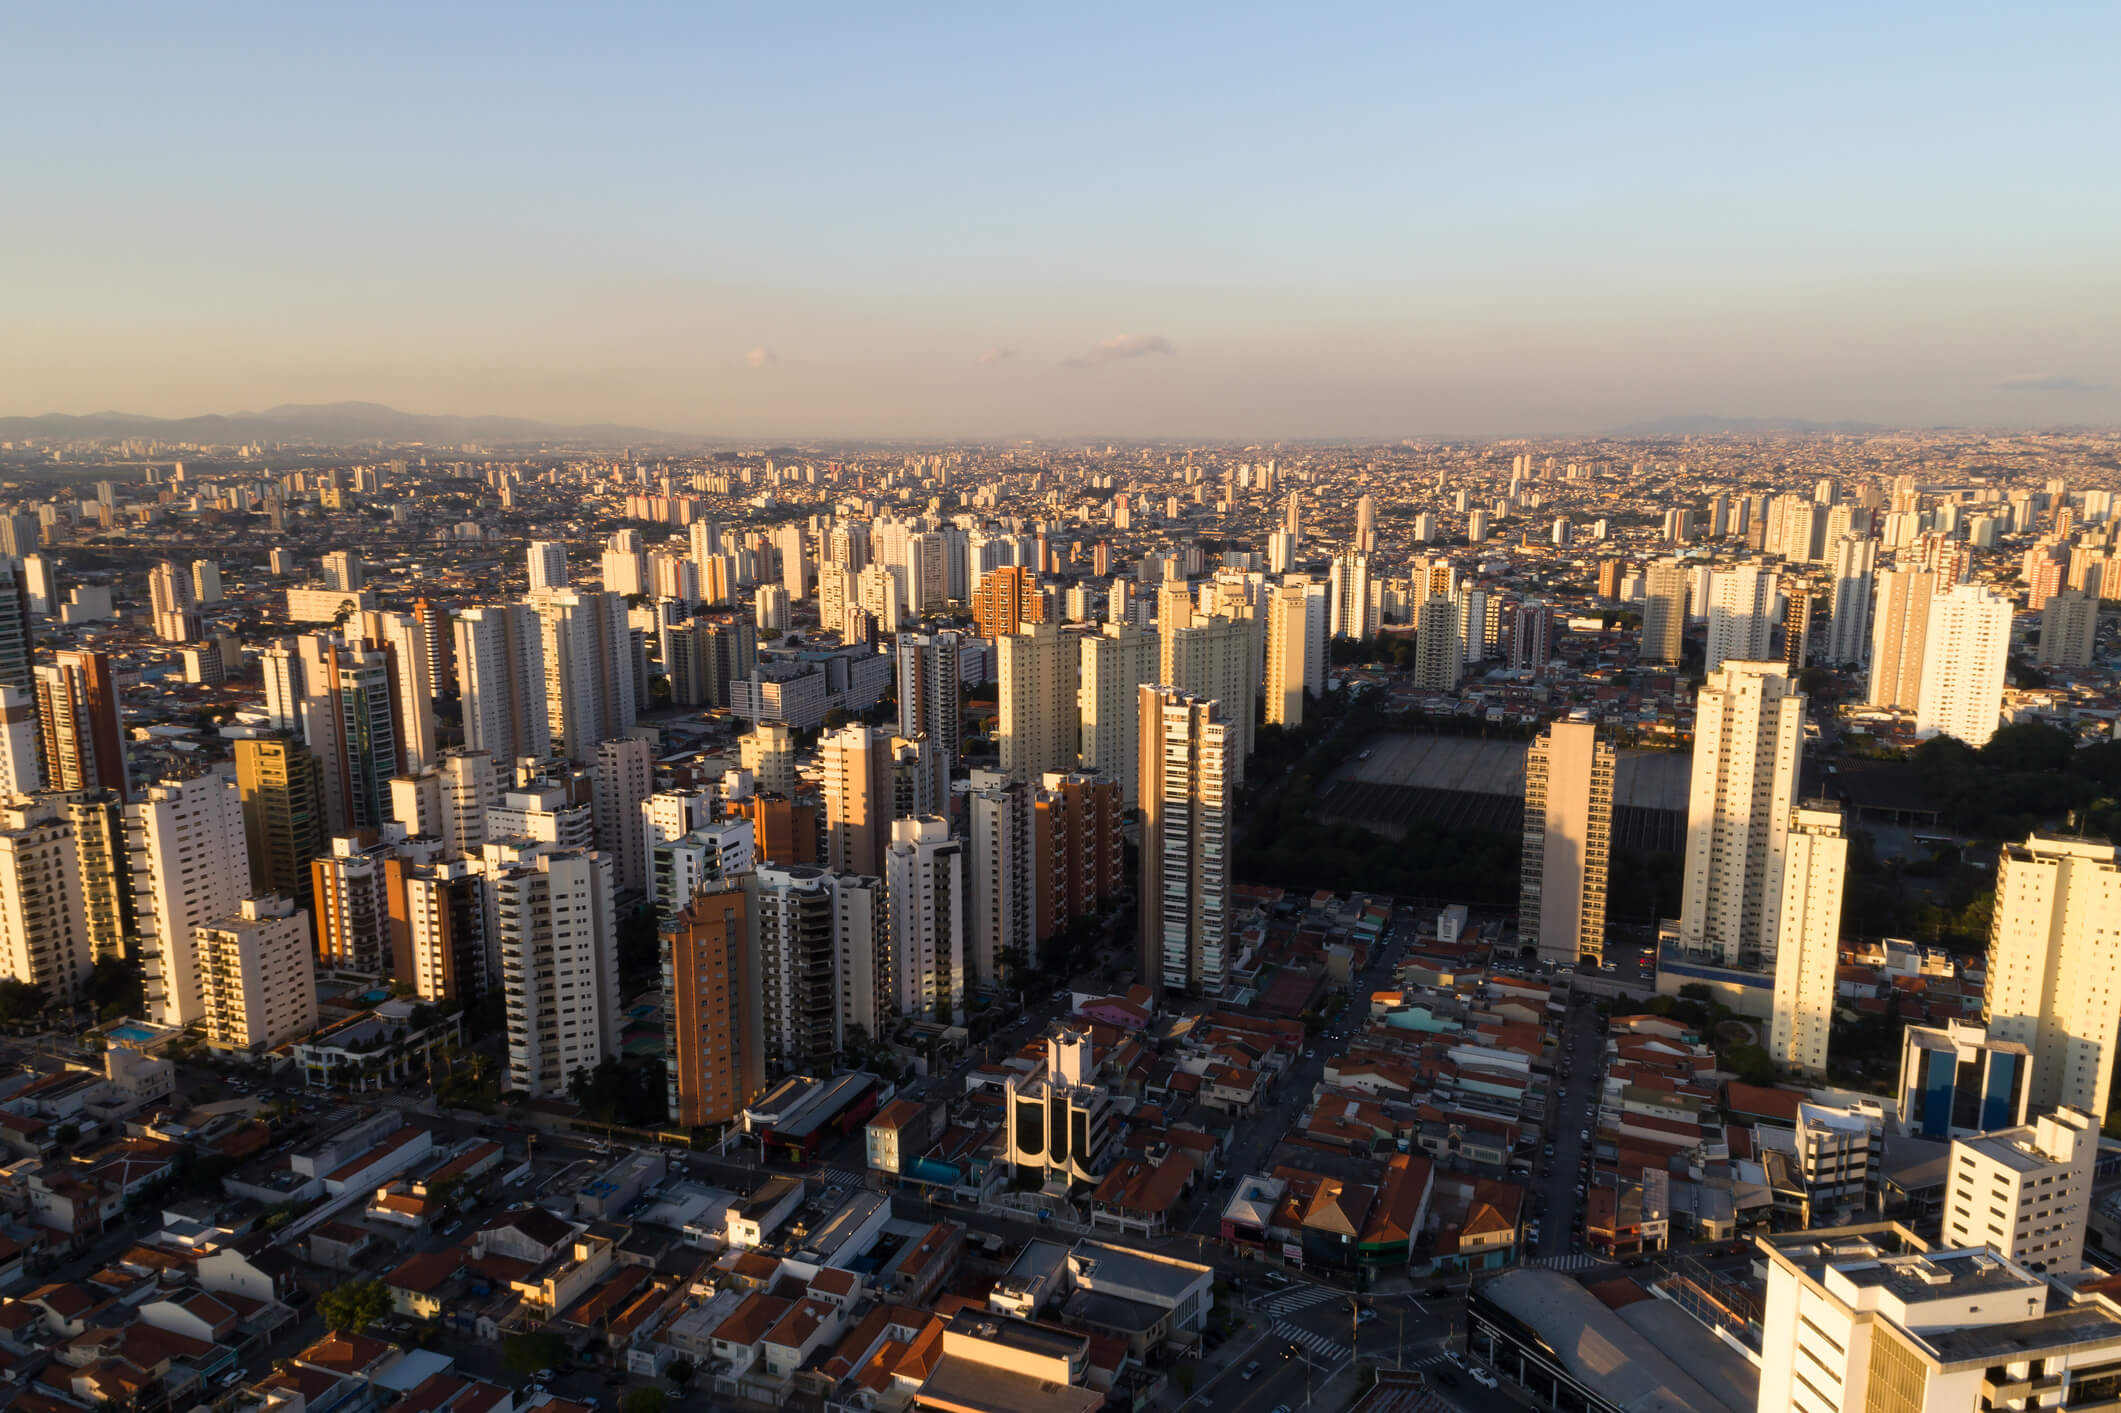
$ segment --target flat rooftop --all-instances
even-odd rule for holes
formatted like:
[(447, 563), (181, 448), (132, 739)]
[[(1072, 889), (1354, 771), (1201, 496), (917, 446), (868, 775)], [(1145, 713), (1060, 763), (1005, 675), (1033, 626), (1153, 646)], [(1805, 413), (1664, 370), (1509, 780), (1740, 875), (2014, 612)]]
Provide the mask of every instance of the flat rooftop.
[(1884, 1289), (1905, 1302), (1921, 1304), (1943, 1298), (1969, 1298), (2002, 1291), (2043, 1286), (2042, 1282), (1985, 1250), (1953, 1250), (1920, 1255), (1893, 1256), (1877, 1260), (1827, 1263), (1835, 1273), (1857, 1287)]
[[(1686, 1363), (1619, 1316), (1583, 1286), (1556, 1271), (1521, 1266), (1474, 1287), (1474, 1298), (1495, 1305), (1533, 1333), (1577, 1382), (1598, 1390), (1607, 1401), (1628, 1413), (1751, 1413), (1757, 1400), (1758, 1374), (1742, 1356), (1697, 1331), (1682, 1346)], [(1707, 1383), (1686, 1367), (1702, 1360), (1723, 1361)]]
[(1210, 1268), (1157, 1259), (1128, 1249), (1082, 1240), (1070, 1251), (1071, 1263), (1079, 1281), (1104, 1281), (1176, 1299), (1200, 1280), (1213, 1277)]
[(2058, 1160), (2040, 1151), (2033, 1141), (2037, 1131), (2033, 1126), (2028, 1125), (1956, 1140), (1977, 1155), (2021, 1173), (2033, 1173), (2056, 1165)]
[(1094, 1413), (1105, 1405), (1105, 1395), (1094, 1390), (1043, 1380), (958, 1355), (942, 1355), (914, 1400), (919, 1408), (948, 1410), (952, 1413)]

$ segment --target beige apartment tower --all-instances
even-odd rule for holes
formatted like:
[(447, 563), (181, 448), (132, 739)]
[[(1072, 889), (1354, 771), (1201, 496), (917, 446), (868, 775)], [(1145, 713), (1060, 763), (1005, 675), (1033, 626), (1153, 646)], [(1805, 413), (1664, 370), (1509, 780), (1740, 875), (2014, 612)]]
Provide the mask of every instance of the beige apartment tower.
[(1677, 664), (1681, 659), (1687, 604), (1687, 572), (1677, 560), (1652, 561), (1645, 569), (1645, 592), (1641, 633), (1641, 660), (1647, 664)]
[(2051, 597), (2042, 609), (2041, 638), (2036, 660), (2041, 664), (2068, 667), (2090, 667), (2097, 633), (2099, 601), (2092, 593), (2071, 590)]
[(309, 918), (288, 899), (270, 895), (240, 900), (235, 913), (197, 928), (196, 943), (205, 1026), (210, 1046), (255, 1054), (308, 1033), (317, 1026), (316, 983), (310, 948)]
[(2025, 1044), (2032, 1057), (2028, 1103), (2035, 1111), (2067, 1106), (2100, 1116), (2106, 1113), (2121, 1021), (2121, 864), (2112, 843), (2036, 833), (2023, 843), (2000, 851), (1989, 947), (1983, 1019), (1993, 1039)]
[(1872, 629), (1868, 705), (1912, 711), (1918, 706), (1921, 692), (1923, 658), (1930, 610), (1939, 582), (1936, 574), (1896, 568), (1877, 572)]
[(1542, 960), (1572, 965), (1582, 957), (1602, 962), (1616, 757), (1613, 745), (1590, 719), (1572, 719), (1553, 723), (1535, 742), (1527, 756), (1519, 928), (1520, 942), (1536, 942)]
[(1228, 973), (1228, 834), (1234, 783), (1230, 769), (1236, 735), (1221, 719), (1220, 704), (1165, 685), (1141, 687), (1140, 873), (1141, 975), (1145, 982), (1171, 992), (1219, 995)]
[(999, 664), (1000, 766), (1015, 782), (1034, 783), (1046, 772), (1071, 768), (1078, 755), (1077, 677), (1079, 653), (1071, 634), (1064, 637), (1057, 624), (1036, 622), (996, 639)]
[(1276, 585), (1269, 590), (1266, 605), (1266, 635), (1264, 677), (1265, 722), (1291, 729), (1302, 724), (1307, 675), (1309, 614), (1307, 584)]

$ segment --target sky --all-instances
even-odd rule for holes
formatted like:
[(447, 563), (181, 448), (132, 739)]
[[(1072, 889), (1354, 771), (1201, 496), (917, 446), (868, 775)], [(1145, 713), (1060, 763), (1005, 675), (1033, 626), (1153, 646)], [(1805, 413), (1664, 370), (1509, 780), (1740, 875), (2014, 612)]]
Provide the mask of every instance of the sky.
[(2121, 6), (1201, 5), (36, 5), (0, 12), (8, 94), (0, 106), (0, 415), (116, 410), (174, 416), (336, 400), (746, 437), (1461, 437), (1585, 433), (1676, 414), (2010, 427), (2121, 424), (2121, 90), (2112, 82)]

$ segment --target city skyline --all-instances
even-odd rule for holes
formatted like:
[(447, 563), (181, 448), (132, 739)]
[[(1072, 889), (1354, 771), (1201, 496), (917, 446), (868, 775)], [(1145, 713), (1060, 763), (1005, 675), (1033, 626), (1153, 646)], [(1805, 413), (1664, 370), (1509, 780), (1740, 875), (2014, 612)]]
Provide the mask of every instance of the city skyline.
[(1651, 14), (1604, 23), (1553, 10), (1509, 30), (1464, 17), (1349, 10), (1339, 22), (1168, 9), (1145, 15), (681, 16), (457, 12), (408, 32), (366, 16), (302, 15), (270, 29), (182, 25), (145, 10), (119, 26), (50, 12), (17, 22), (32, 140), (17, 153), (27, 209), (0, 247), (22, 271), (4, 415), (122, 410), (160, 417), (358, 399), (429, 413), (617, 423), (700, 437), (1373, 438), (1583, 434), (1669, 417), (2034, 427), (2121, 421), (2121, 360), (2107, 330), (2117, 198), (2090, 178), (2116, 122), (2094, 55), (2111, 52), (2115, 16), (2086, 6), (2034, 14), (1797, 12), (1682, 26)]

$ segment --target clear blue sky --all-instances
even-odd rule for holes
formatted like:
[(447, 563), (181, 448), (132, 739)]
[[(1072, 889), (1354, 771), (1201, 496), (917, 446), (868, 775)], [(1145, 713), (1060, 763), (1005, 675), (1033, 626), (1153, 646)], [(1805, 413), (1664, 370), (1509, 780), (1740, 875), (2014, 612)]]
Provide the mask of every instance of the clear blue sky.
[(169, 414), (361, 397), (421, 410), (618, 419), (728, 434), (1444, 435), (1593, 429), (1668, 412), (2023, 424), (2120, 421), (2121, 102), (2113, 79), (2121, 6), (1438, 7), (996, 6), (873, 6), (36, 6), (0, 17), (10, 88), (0, 122), (8, 213), (0, 228), (12, 337), (0, 342), (1, 413), (121, 409)]

